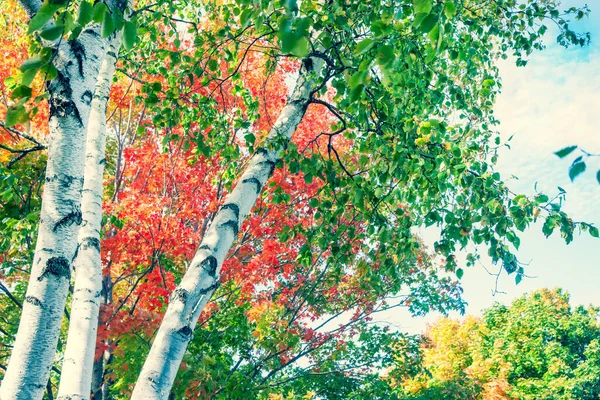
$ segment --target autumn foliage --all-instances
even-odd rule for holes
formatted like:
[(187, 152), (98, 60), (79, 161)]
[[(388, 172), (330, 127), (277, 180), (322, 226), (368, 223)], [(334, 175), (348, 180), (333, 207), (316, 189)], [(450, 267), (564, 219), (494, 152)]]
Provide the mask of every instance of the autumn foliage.
[[(217, 1), (199, 5), (176, 2), (134, 3), (134, 10), (109, 9), (103, 2), (43, 3), (48, 7), (26, 26), (27, 16), (10, 0), (0, 5), (6, 29), (0, 32), (0, 46), (6, 61), (0, 67), (0, 116), (11, 120), (0, 128), (1, 218), (0, 321), (0, 375), (13, 345), (28, 280), (43, 281), (30, 274), (43, 189), (45, 156), (61, 168), (49, 145), (47, 95), (63, 112), (74, 105), (71, 85), (52, 63), (62, 43), (79, 63), (79, 71), (66, 60), (77, 77), (87, 82), (78, 35), (84, 32), (107, 43), (123, 34), (107, 109), (106, 156), (95, 165), (105, 165), (104, 192), (95, 196), (103, 212), (100, 248), (102, 271), (101, 305), (92, 381), (92, 398), (129, 398), (168, 306), (184, 303), (186, 321), (171, 331), (186, 336), (177, 358), (186, 352), (174, 386), (160, 388), (175, 398), (395, 398), (425, 395), (504, 398), (515, 386), (508, 361), (482, 356), (479, 351), (492, 331), (478, 320), (446, 321), (429, 330), (426, 344), (376, 319), (402, 306), (417, 316), (433, 311), (465, 310), (458, 279), (464, 274), (454, 255), (471, 244), (484, 246), (492, 259), (520, 281), (525, 271), (513, 253), (520, 242), (517, 234), (538, 218), (559, 222), (543, 230), (548, 235), (557, 227), (569, 242), (576, 227), (591, 228), (590, 224), (572, 222), (549, 197), (513, 196), (494, 169), (499, 142), (492, 107), (501, 86), (494, 60), (513, 50), (520, 60), (540, 45), (544, 29), (532, 24), (534, 12), (512, 13), (493, 2), (475, 13), (457, 2), (416, 1), (399, 7), (382, 2), (277, 2)], [(172, 294), (191, 264), (209, 274), (195, 304)], [(208, 247), (199, 245), (213, 226), (226, 229), (227, 245), (204, 259), (219, 265), (208, 269), (191, 261)], [(54, 241), (56, 227), (69, 223), (70, 238), (84, 219), (77, 201), (68, 198), (71, 209), (47, 234)], [(526, 6), (561, 23), (571, 42), (582, 44), (550, 2)], [(45, 391), (50, 398), (60, 377), (67, 322), (59, 335), (58, 358)], [(430, 250), (416, 234), (417, 226), (439, 226), (440, 238)], [(253, 202), (223, 203), (236, 187)], [(65, 187), (90, 181), (81, 171), (67, 177)], [(239, 178), (249, 164), (261, 173), (247, 180)], [(57, 329), (64, 303), (64, 295), (53, 311)], [(57, 94), (45, 79), (53, 67), (56, 77)], [(274, 125), (285, 105), (295, 112)], [(65, 274), (70, 271), (71, 252), (61, 259)], [(215, 217), (222, 211), (238, 216), (225, 221)], [(253, 209), (243, 222), (239, 210), (253, 205)], [(25, 59), (36, 60), (35, 68), (23, 68)], [(303, 95), (288, 97), (296, 83)], [(48, 368), (53, 355), (43, 349)], [(482, 21), (481, 12), (499, 17)], [(67, 303), (66, 318), (77, 307)], [(524, 29), (514, 29), (515, 14)], [(253, 184), (258, 200), (247, 194)], [(59, 281), (66, 297), (68, 281)], [(78, 95), (82, 109), (91, 105)], [(469, 336), (475, 331), (482, 335), (474, 342)], [(57, 45), (45, 48), (44, 39)], [(479, 255), (469, 254), (471, 264)]]

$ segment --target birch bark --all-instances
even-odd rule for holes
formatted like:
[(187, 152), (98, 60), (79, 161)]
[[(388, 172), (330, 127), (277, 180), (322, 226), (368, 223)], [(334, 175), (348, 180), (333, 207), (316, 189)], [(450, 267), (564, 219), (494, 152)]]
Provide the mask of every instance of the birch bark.
[(78, 236), (78, 247), (73, 264), (76, 275), (71, 311), (70, 323), (58, 394), (58, 399), (89, 399), (90, 396), (102, 285), (102, 268), (100, 256), (100, 233), (102, 218), (102, 200), (106, 139), (106, 107), (109, 96), (118, 53), (121, 42), (122, 32), (118, 32), (109, 42), (108, 49), (100, 67), (90, 113), (86, 143), (86, 152), (83, 189), (81, 199), (82, 224)]
[[(91, 387), (91, 398), (95, 400), (108, 400), (110, 397), (110, 387), (112, 383), (112, 379), (106, 379), (105, 373), (105, 369), (109, 366), (112, 359), (112, 350), (109, 346), (100, 358), (94, 360)], [(102, 304), (107, 305), (112, 303), (112, 290), (113, 286), (110, 274), (102, 276)]]
[[(59, 75), (48, 84), (50, 112), (48, 158), (38, 234), (29, 283), (19, 326), (8, 367), (0, 389), (0, 400), (24, 399), (41, 399), (47, 384), (56, 348), (71, 276), (71, 265), (77, 244), (77, 233), (81, 220), (80, 199), (83, 180), (85, 141), (91, 101), (100, 63), (105, 54), (106, 40), (101, 39), (98, 26), (84, 30), (76, 40), (59, 42), (54, 62)], [(29, 15), (34, 15), (40, 2), (34, 1), (22, 2)]]
[(282, 110), (268, 136), (264, 147), (256, 151), (232, 192), (225, 198), (224, 204), (217, 213), (205, 235), (196, 254), (180, 284), (171, 295), (169, 306), (141, 372), (132, 395), (132, 400), (167, 399), (188, 344), (192, 337), (194, 329), (201, 312), (218, 285), (221, 266), (237, 235), (241, 224), (255, 203), (265, 184), (272, 174), (276, 164), (280, 159), (281, 153), (291, 138), (302, 118), (319, 83), (323, 62), (320, 58), (310, 58), (303, 62), (293, 91)]

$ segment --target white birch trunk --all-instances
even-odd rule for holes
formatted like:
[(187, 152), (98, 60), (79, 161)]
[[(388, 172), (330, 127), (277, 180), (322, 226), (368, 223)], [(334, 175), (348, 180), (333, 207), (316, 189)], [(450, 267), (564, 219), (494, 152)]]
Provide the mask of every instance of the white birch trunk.
[[(102, 356), (98, 360), (94, 360), (92, 375), (91, 390), (91, 398), (95, 400), (101, 400), (105, 398), (108, 400), (111, 381), (105, 382), (105, 369), (110, 363), (112, 356), (112, 350), (109, 346), (104, 352)], [(110, 273), (102, 276), (102, 304), (106, 305), (112, 303), (112, 279)]]
[(268, 136), (264, 147), (256, 151), (232, 192), (227, 196), (206, 233), (197, 252), (180, 284), (171, 295), (168, 308), (136, 384), (132, 397), (135, 400), (167, 399), (188, 344), (201, 312), (218, 285), (221, 266), (236, 237), (243, 221), (254, 205), (265, 184), (272, 174), (276, 164), (280, 159), (281, 153), (289, 141), (303, 117), (308, 106), (313, 92), (318, 86), (323, 63), (320, 58), (310, 58), (303, 63), (294, 89)]
[(106, 40), (101, 39), (97, 27), (84, 30), (76, 41), (61, 41), (54, 62), (59, 76), (48, 85), (50, 110), (48, 158), (38, 234), (30, 278), (18, 331), (5, 377), (0, 388), (0, 400), (24, 399), (41, 399), (47, 383), (55, 353), (71, 276), (71, 265), (77, 245), (77, 233), (81, 220), (80, 200), (82, 187), (85, 152), (85, 140), (91, 103), (99, 66), (105, 54)]
[(90, 395), (102, 286), (102, 268), (100, 254), (100, 232), (102, 220), (102, 207), (103, 177), (105, 161), (106, 133), (106, 109), (122, 35), (120, 31), (110, 41), (106, 55), (102, 61), (91, 106), (87, 135), (84, 180), (81, 202), (82, 223), (78, 236), (78, 247), (73, 265), (76, 274), (67, 343), (63, 363), (58, 394), (58, 399), (89, 399)]

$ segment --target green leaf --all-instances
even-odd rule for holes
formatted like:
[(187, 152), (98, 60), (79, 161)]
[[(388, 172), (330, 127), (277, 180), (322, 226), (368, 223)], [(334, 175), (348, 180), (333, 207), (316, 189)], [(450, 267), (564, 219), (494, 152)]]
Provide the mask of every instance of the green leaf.
[(288, 32), (282, 31), (280, 32), (281, 46), (281, 50), (285, 53), (292, 53), (298, 44), (296, 43), (302, 38), (296, 34), (298, 32)]
[(95, 4), (93, 8), (92, 19), (94, 22), (99, 23), (104, 21), (104, 15), (108, 13), (108, 9), (106, 5), (101, 2), (99, 2)]
[(464, 274), (464, 270), (460, 268), (459, 267), (456, 271), (456, 274), (459, 279), (461, 279), (462, 278)]
[(122, 229), (124, 225), (124, 221), (113, 215), (110, 216), (110, 221), (116, 228), (120, 230)]
[(20, 85), (12, 91), (11, 95), (11, 99), (13, 100), (23, 98), (27, 98), (31, 97), (32, 93), (32, 89), (29, 87), (24, 85)]
[(589, 232), (592, 237), (599, 238), (599, 229), (593, 226), (590, 226), (589, 228)]
[(511, 243), (513, 244), (516, 249), (519, 249), (520, 245), (520, 238), (512, 231), (508, 231), (506, 234), (507, 240)]
[(72, 31), (76, 26), (73, 16), (70, 11), (64, 11), (60, 13), (56, 19), (57, 23), (57, 25), (62, 25), (63, 27), (63, 33), (67, 33)]
[(289, 234), (286, 232), (282, 232), (279, 234), (279, 238), (281, 243), (285, 243), (289, 238)]
[(118, 10), (116, 11), (111, 13), (111, 14), (115, 28), (115, 31), (119, 31), (119, 30), (123, 29), (125, 20), (122, 13)]
[(388, 45), (383, 45), (378, 48), (377, 55), (377, 59), (379, 63), (379, 65), (385, 65), (393, 61), (395, 57), (394, 53), (394, 49), (392, 46)]
[(40, 29), (46, 25), (51, 19), (55, 13), (59, 9), (59, 5), (49, 3), (45, 2), (35, 15), (29, 22), (28, 35)]
[(365, 81), (368, 75), (368, 71), (357, 71), (350, 77), (349, 82), (349, 87), (354, 88), (360, 85), (364, 84)]
[(569, 169), (569, 177), (573, 183), (575, 178), (586, 170), (586, 164), (581, 161), (577, 161), (579, 162), (574, 162)]
[(440, 34), (440, 24), (438, 24), (436, 23), (434, 27), (429, 32), (427, 36), (432, 43), (433, 45), (437, 46), (438, 41)]
[(53, 41), (57, 39), (63, 34), (64, 30), (64, 26), (60, 25), (55, 26), (47, 27), (40, 32), (40, 36), (44, 39), (51, 41)]
[(134, 21), (125, 21), (124, 26), (123, 42), (125, 50), (131, 50), (134, 46), (137, 36), (137, 23)]
[(255, 143), (256, 139), (255, 135), (251, 134), (246, 134), (244, 137), (247, 143), (251, 146)]
[(438, 16), (435, 14), (428, 14), (423, 20), (419, 26), (420, 31), (424, 33), (427, 33), (431, 31), (436, 25), (438, 21)]
[(303, 57), (307, 56), (310, 52), (310, 44), (308, 38), (304, 36), (302, 36), (295, 40), (295, 42), (291, 49), (291, 53), (296, 56), (299, 57)]
[(288, 13), (292, 13), (297, 11), (298, 9), (297, 1), (295, 0), (286, 0), (283, 2), (285, 8)]
[(17, 124), (26, 122), (28, 119), (28, 115), (24, 106), (19, 106), (17, 107), (9, 107), (6, 112), (5, 126), (9, 127), (13, 126)]
[(575, 145), (573, 146), (566, 147), (554, 153), (558, 156), (558, 157), (563, 158), (565, 157), (576, 149), (577, 149), (578, 146)]
[(599, 184), (600, 184), (600, 170), (598, 170), (596, 177)]
[(30, 69), (23, 72), (21, 78), (21, 84), (27, 86), (29, 86), (33, 81), (39, 69)]
[(44, 78), (45, 79), (49, 81), (54, 79), (58, 74), (56, 69), (53, 64), (49, 63), (43, 66), (40, 70), (40, 72)]
[(415, 14), (424, 13), (429, 13), (432, 9), (432, 4), (431, 0), (414, 0), (413, 2), (415, 13)]
[(240, 23), (242, 27), (243, 28), (244, 28), (248, 27), (252, 20), (251, 16), (252, 17), (255, 11), (251, 8), (247, 8), (241, 13), (240, 18)]
[(24, 61), (21, 66), (20, 69), (24, 72), (30, 70), (38, 70), (43, 64), (44, 66), (44, 62), (39, 56), (36, 56)]
[(82, 27), (87, 25), (88, 23), (92, 21), (94, 12), (94, 8), (91, 3), (90, 3), (86, 1), (82, 1), (79, 8), (78, 12), (77, 21), (78, 25), (82, 26)]
[(217, 70), (219, 65), (216, 59), (210, 59), (207, 64), (207, 66), (211, 71), (215, 71)]
[(420, 13), (415, 15), (412, 25), (415, 28), (419, 28), (419, 27), (423, 21), (429, 14), (427, 13)]
[(110, 12), (105, 12), (103, 16), (102, 24), (101, 29), (101, 37), (106, 38), (113, 34), (115, 30), (115, 22)]
[(368, 38), (363, 40), (357, 44), (354, 50), (354, 54), (357, 55), (361, 55), (365, 53), (369, 50), (374, 46), (375, 42), (373, 39)]
[(444, 13), (449, 20), (456, 12), (456, 6), (453, 1), (449, 1), (449, 0), (445, 2), (444, 7)]

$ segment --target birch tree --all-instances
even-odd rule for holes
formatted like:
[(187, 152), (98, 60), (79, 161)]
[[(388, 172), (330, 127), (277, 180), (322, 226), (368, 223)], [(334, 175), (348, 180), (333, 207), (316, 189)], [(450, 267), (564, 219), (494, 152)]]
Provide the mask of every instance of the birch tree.
[[(26, 399), (41, 398), (47, 382), (56, 347), (71, 276), (71, 263), (77, 247), (77, 230), (81, 222), (80, 195), (83, 183), (83, 164), (85, 148), (85, 137), (96, 78), (99, 67), (98, 60), (102, 59), (106, 50), (106, 41), (100, 38), (99, 26), (84, 29), (77, 40), (65, 42), (56, 39), (51, 45), (55, 52), (52, 64), (56, 70), (55, 77), (48, 85), (50, 115), (48, 123), (50, 128), (50, 139), (40, 223), (30, 282), (24, 304), (18, 332), (7, 371), (0, 390), (2, 398)], [(30, 16), (40, 15), (43, 5), (37, 1), (21, 3)]]
[(100, 68), (92, 102), (87, 135), (84, 182), (81, 199), (82, 222), (78, 235), (78, 247), (73, 263), (76, 274), (75, 286), (71, 306), (71, 320), (65, 352), (58, 397), (68, 399), (89, 399), (92, 377), (93, 361), (95, 350), (102, 285), (102, 268), (100, 256), (100, 237), (102, 217), (103, 174), (105, 165), (106, 131), (106, 108), (112, 82), (117, 56), (121, 43), (121, 33), (117, 33), (109, 42), (107, 51)]
[(204, 238), (181, 283), (173, 293), (170, 305), (156, 337), (152, 348), (133, 393), (133, 398), (167, 398), (193, 330), (202, 310), (218, 285), (221, 266), (239, 231), (241, 223), (249, 213), (280, 159), (283, 145), (290, 140), (296, 128), (302, 119), (313, 94), (318, 88), (323, 61), (317, 57), (303, 61), (295, 87), (266, 140), (265, 146), (254, 154), (234, 190), (224, 199), (224, 204), (214, 218)]
[[(101, 128), (117, 50), (120, 46), (120, 37), (110, 40), (103, 38), (112, 34), (98, 24), (86, 26), (92, 19), (90, 3), (81, 3), (77, 27), (66, 11), (52, 18), (64, 4), (60, 2), (53, 3), (25, 2), (21, 3), (30, 18), (29, 32), (39, 31), (41, 48), (40, 53), (23, 64), (21, 83), (12, 93), (20, 101), (6, 112), (9, 125), (25, 121), (28, 117), (24, 104), (32, 94), (28, 87), (39, 70), (46, 74), (44, 78), (54, 78), (48, 84), (50, 141), (39, 231), (30, 282), (25, 300), (19, 329), (10, 361), (1, 389), (2, 397), (13, 398), (40, 398), (46, 386), (56, 347), (71, 276), (72, 261), (80, 247), (83, 252), (99, 241), (92, 236), (82, 236), (82, 243), (77, 243), (78, 228), (82, 223), (81, 198), (82, 188), (85, 194), (86, 227), (97, 235), (101, 214), (86, 220), (101, 208), (101, 202), (94, 207), (101, 195), (102, 177), (102, 161), (96, 157), (103, 154), (103, 139), (95, 136)], [(89, 187), (84, 187), (84, 167), (86, 135), (88, 128), (94, 131), (90, 143), (99, 152), (92, 157), (96, 167), (88, 166)], [(100, 16), (124, 13), (124, 4), (99, 3)], [(94, 335), (96, 324), (93, 320), (87, 337)], [(102, 80), (101, 85), (94, 91), (100, 71)], [(69, 40), (62, 41), (65, 34), (70, 34)], [(94, 107), (89, 125), (90, 111), (92, 103)], [(86, 322), (83, 317), (77, 324)], [(100, 185), (99, 193), (94, 184)], [(87, 283), (81, 279), (81, 286)]]

